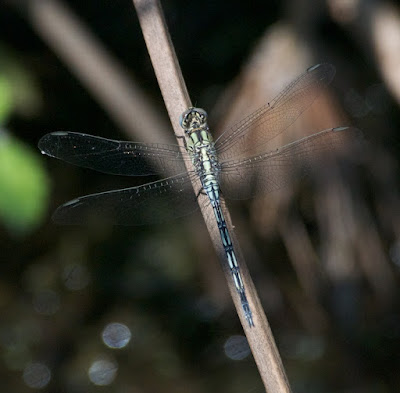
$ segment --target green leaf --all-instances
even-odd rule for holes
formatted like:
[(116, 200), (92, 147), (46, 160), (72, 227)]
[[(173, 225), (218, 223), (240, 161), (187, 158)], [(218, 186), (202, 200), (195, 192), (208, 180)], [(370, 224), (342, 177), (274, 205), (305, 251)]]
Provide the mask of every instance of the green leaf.
[(38, 155), (25, 145), (12, 137), (3, 130), (0, 129), (0, 219), (9, 231), (15, 234), (23, 234), (32, 231), (40, 222), (45, 212), (49, 194), (49, 181), (47, 177)]
[(0, 74), (0, 124), (5, 124), (8, 117), (11, 113), (13, 108), (12, 89), (11, 84), (7, 78)]
[(34, 115), (40, 110), (42, 102), (40, 91), (35, 80), (34, 75), (31, 70), (23, 65), (18, 57), (14, 55), (13, 51), (5, 47), (0, 42), (0, 125), (4, 126), (11, 114), (17, 114), (20, 116), (28, 118)]

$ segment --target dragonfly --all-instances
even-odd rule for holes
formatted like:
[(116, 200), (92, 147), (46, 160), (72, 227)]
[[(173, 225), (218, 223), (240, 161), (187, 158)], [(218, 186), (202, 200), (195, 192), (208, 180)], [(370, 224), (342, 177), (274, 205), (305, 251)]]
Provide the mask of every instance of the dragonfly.
[[(185, 150), (176, 145), (111, 140), (86, 134), (61, 131), (48, 134), (40, 139), (38, 146), (42, 153), (69, 163), (108, 174), (129, 176), (166, 175), (163, 179), (138, 186), (92, 194), (74, 199), (60, 206), (53, 215), (53, 221), (62, 224), (86, 224), (93, 216), (108, 217), (115, 225), (143, 225), (166, 221), (176, 217), (184, 216), (198, 209), (199, 192), (207, 195), (206, 201), (212, 205), (227, 263), (240, 300), (245, 319), (250, 327), (254, 326), (253, 314), (248, 301), (239, 265), (223, 213), (221, 195), (229, 199), (244, 199), (281, 188), (289, 182), (296, 173), (296, 160), (304, 166), (312, 169), (315, 155), (346, 147), (353, 138), (359, 137), (359, 130), (352, 127), (339, 127), (324, 130), (295, 141), (273, 150), (266, 149), (267, 143), (282, 133), (311, 105), (318, 95), (334, 79), (335, 67), (329, 64), (318, 64), (310, 68), (291, 83), (274, 99), (223, 133), (214, 142), (208, 126), (207, 114), (203, 109), (191, 107), (180, 116), (180, 124), (184, 131)], [(201, 190), (193, 191), (192, 179), (200, 180)], [(192, 169), (187, 171), (185, 163), (190, 161)]]

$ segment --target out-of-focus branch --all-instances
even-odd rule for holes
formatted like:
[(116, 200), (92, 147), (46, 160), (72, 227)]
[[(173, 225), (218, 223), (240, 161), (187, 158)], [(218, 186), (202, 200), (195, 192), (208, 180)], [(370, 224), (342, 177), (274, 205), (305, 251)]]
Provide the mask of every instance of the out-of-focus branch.
[(329, 0), (328, 3), (332, 17), (339, 23), (346, 27), (358, 41), (360, 46), (366, 51), (374, 55), (377, 65), (388, 88), (400, 104), (400, 75), (399, 71), (400, 59), (400, 11), (399, 7), (386, 1), (354, 0), (345, 1), (337, 0)]
[(128, 133), (131, 139), (137, 139), (148, 142), (168, 143), (168, 139), (165, 131), (168, 127), (155, 110), (147, 97), (133, 80), (132, 76), (127, 74), (123, 68), (98, 41), (72, 11), (64, 4), (56, 0), (28, 0), (20, 3), (20, 7), (27, 5), (23, 10), (31, 24), (37, 33), (52, 49), (57, 56), (63, 61), (114, 120), (116, 124)]

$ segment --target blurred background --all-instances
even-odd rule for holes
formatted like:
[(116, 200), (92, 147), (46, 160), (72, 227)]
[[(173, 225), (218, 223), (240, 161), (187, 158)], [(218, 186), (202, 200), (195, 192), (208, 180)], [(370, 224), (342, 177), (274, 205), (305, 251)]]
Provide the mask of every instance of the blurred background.
[[(161, 225), (138, 227), (60, 227), (51, 222), (51, 214), (58, 205), (82, 195), (141, 184), (152, 179), (109, 176), (73, 166), (41, 155), (36, 143), (47, 131), (68, 130), (117, 139), (174, 143), (174, 138), (131, 1), (94, 1), (8, 0), (0, 4), (0, 391), (93, 392), (143, 393), (148, 392), (260, 392), (264, 390), (200, 213)], [(399, 190), (400, 11), (396, 3), (358, 0), (241, 2), (202, 2), (169, 0), (161, 2), (193, 104), (207, 109), (215, 135), (275, 97), (285, 86), (308, 67), (325, 61), (335, 65), (337, 73), (330, 87), (292, 127), (275, 141), (278, 145), (329, 127), (351, 125), (363, 130), (365, 143), (357, 155), (332, 163), (320, 161), (305, 180), (253, 200), (228, 203), (240, 244), (270, 323), (293, 391), (300, 393), (382, 393), (400, 391), (400, 317), (399, 313), (400, 225)]]

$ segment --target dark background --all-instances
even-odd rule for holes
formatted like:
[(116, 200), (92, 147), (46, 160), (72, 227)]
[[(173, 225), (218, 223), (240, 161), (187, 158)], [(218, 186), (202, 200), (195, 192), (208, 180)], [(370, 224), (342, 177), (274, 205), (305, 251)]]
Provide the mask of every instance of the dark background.
[[(264, 392), (258, 372), (243, 338), (243, 333), (200, 214), (161, 225), (141, 227), (59, 227), (50, 221), (51, 212), (60, 204), (78, 196), (120, 187), (141, 184), (147, 179), (123, 179), (78, 168), (41, 155), (36, 145), (43, 134), (58, 130), (83, 132), (114, 139), (135, 139), (132, 135), (121, 129), (57, 54), (47, 46), (46, 38), (32, 25), (35, 1), (5, 1), (0, 4), (0, 90), (12, 97), (7, 110), (3, 110), (0, 134), (0, 220), (0, 390), (22, 392), (40, 388), (47, 392), (245, 392)], [(399, 87), (390, 81), (380, 53), (380, 40), (375, 41), (372, 18), (384, 3), (359, 2), (359, 8), (341, 9), (336, 2), (243, 2), (162, 1), (162, 6), (193, 103), (209, 110), (215, 125), (226, 104), (245, 83), (242, 76), (249, 58), (259, 53), (262, 38), (273, 44), (273, 31), (281, 25), (309, 50), (305, 62), (299, 59), (300, 71), (318, 62), (334, 63), (338, 73), (331, 86), (340, 117), (363, 131), (367, 144), (364, 155), (346, 171), (343, 182), (324, 180), (327, 193), (317, 190), (315, 195), (335, 195), (340, 183), (346, 191), (337, 199), (337, 221), (332, 220), (329, 199), (313, 197), (314, 183), (305, 181), (277, 210), (254, 201), (232, 204), (232, 214), (242, 249), (269, 319), (293, 392), (396, 392), (399, 387), (400, 352), (398, 206), (399, 109), (396, 97)], [(69, 8), (137, 82), (160, 117), (168, 125), (167, 116), (131, 1), (68, 1)], [(120, 330), (112, 331), (122, 349), (111, 349), (101, 338), (106, 325), (116, 322), (126, 325), (132, 336), (126, 347)], [(297, 58), (288, 45), (286, 63), (280, 67), (280, 58), (270, 57), (271, 69), (283, 70)], [(381, 42), (400, 42), (395, 33)], [(391, 66), (400, 68), (394, 52)], [(166, 127), (165, 136), (170, 138), (173, 129)]]

